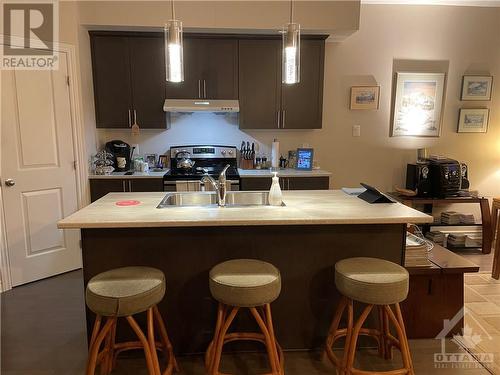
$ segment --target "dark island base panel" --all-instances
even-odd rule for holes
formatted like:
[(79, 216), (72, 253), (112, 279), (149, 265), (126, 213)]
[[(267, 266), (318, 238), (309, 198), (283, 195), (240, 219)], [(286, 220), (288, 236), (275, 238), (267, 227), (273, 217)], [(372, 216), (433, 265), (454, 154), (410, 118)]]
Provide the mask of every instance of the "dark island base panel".
[[(402, 263), (405, 226), (401, 224), (373, 225), (257, 226), (166, 228), (86, 229), (82, 229), (84, 273), (85, 284), (96, 274), (117, 267), (136, 265), (156, 267), (164, 271), (167, 279), (167, 290), (165, 298), (159, 306), (177, 354), (183, 354), (204, 352), (213, 335), (217, 304), (211, 297), (208, 285), (208, 275), (210, 268), (222, 261), (237, 258), (254, 258), (270, 262), (280, 269), (282, 280), (282, 291), (280, 297), (272, 305), (273, 317), (277, 338), (284, 349), (311, 349), (323, 345), (334, 310), (339, 300), (339, 295), (334, 286), (334, 264), (344, 258), (362, 256), (376, 257)], [(235, 322), (233, 329), (256, 330), (255, 324), (244, 313)], [(118, 340), (134, 337), (128, 327), (122, 324), (119, 328)], [(87, 328), (89, 337), (95, 315), (87, 310)], [(144, 316), (137, 316), (138, 321), (144, 324)]]

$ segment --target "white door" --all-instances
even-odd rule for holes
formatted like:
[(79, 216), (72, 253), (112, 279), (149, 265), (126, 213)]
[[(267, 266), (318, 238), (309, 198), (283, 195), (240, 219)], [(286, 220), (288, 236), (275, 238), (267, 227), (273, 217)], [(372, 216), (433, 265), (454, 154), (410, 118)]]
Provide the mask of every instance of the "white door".
[(79, 245), (79, 232), (74, 230), (61, 230), (56, 227), (57, 221), (77, 210), (77, 194), (73, 129), (69, 87), (67, 83), (68, 69), (68, 61), (66, 53), (60, 52), (59, 71), (2, 71), (1, 88), (1, 190), (3, 197), (7, 244), (12, 284), (15, 286), (76, 269), (81, 267), (81, 251)]

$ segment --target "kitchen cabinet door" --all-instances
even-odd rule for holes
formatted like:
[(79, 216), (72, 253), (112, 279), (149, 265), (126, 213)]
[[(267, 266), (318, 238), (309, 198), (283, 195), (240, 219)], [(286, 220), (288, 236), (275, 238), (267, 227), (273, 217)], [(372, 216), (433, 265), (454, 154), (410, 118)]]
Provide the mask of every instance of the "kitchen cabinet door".
[(95, 33), (90, 32), (91, 46), (96, 122), (97, 128), (124, 128), (129, 127), (129, 112), (132, 108), (130, 65), (128, 37)]
[(135, 179), (130, 179), (130, 183), (129, 188), (131, 192), (154, 192), (163, 191), (163, 178), (137, 178)]
[(239, 98), (240, 106), (239, 125), (241, 129), (279, 129), (279, 121), (281, 97), (281, 68), (280, 61), (281, 41), (276, 39), (244, 40), (239, 40)]
[(165, 95), (165, 85), (166, 79), (164, 45), (163, 38), (159, 33), (157, 36), (136, 36), (129, 38), (131, 69), (132, 95), (133, 97), (133, 109), (136, 115), (138, 125), (143, 128), (166, 128), (166, 114), (163, 110)]
[(271, 186), (272, 181), (271, 177), (253, 177), (249, 178), (241, 178), (240, 181), (240, 190), (243, 191), (254, 191), (269, 190)]
[(202, 39), (203, 47), (203, 59), (204, 63), (201, 68), (203, 81), (202, 96), (207, 99), (238, 99), (238, 41), (235, 39), (210, 38), (208, 39)]
[(299, 84), (290, 85), (282, 84), (282, 122), (281, 127), (284, 129), (320, 129), (322, 125), (323, 93), (324, 57), (325, 40), (314, 39), (301, 39), (301, 76)]
[(321, 176), (319, 177), (290, 177), (286, 178), (286, 190), (329, 190), (329, 176)]
[(206, 62), (202, 59), (204, 46), (201, 39), (185, 36), (184, 35), (183, 46), (184, 81), (176, 83), (174, 82), (166, 82), (166, 99), (193, 99), (202, 98), (202, 87), (201, 66)]
[(107, 194), (111, 192), (123, 192), (128, 191), (128, 185), (126, 184), (126, 180), (122, 179), (111, 179), (104, 178), (106, 179), (90, 179), (90, 185), (91, 203), (99, 199)]

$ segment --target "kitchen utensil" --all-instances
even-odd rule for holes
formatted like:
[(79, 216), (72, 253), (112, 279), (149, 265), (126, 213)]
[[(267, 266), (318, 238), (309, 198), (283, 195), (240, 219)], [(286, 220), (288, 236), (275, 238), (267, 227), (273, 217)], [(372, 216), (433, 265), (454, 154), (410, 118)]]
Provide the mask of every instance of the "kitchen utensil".
[(131, 127), (131, 131), (133, 136), (135, 136), (139, 135), (140, 129), (139, 125), (137, 123), (137, 119), (136, 110), (134, 110), (134, 122), (132, 126)]
[(186, 170), (192, 169), (195, 164), (195, 163), (191, 158), (190, 159), (191, 155), (188, 151), (181, 151), (177, 152), (175, 157), (177, 161), (177, 167)]

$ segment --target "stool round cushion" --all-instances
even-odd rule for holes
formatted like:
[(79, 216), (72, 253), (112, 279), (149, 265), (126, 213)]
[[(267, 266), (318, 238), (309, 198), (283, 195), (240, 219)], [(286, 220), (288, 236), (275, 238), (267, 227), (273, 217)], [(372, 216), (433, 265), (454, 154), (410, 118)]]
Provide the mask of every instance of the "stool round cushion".
[(344, 296), (363, 303), (379, 305), (391, 305), (405, 300), (408, 294), (409, 282), (409, 275), (406, 269), (395, 263), (385, 260), (373, 258), (361, 257), (344, 259), (336, 263), (335, 268), (335, 283), (337, 288)]
[(279, 296), (281, 289), (281, 279), (279, 271), (276, 267), (269, 263), (253, 259), (237, 259), (224, 262), (217, 265), (210, 270), (209, 281), (210, 291), (215, 299), (227, 305), (239, 307), (252, 307), (264, 305), (273, 301)]
[(166, 284), (163, 272), (157, 269), (148, 267), (123, 267), (104, 272), (95, 276), (88, 282), (86, 290), (86, 303), (90, 310), (101, 316), (113, 316), (120, 317), (133, 315), (147, 310), (151, 307), (159, 303), (163, 298), (165, 293)]

